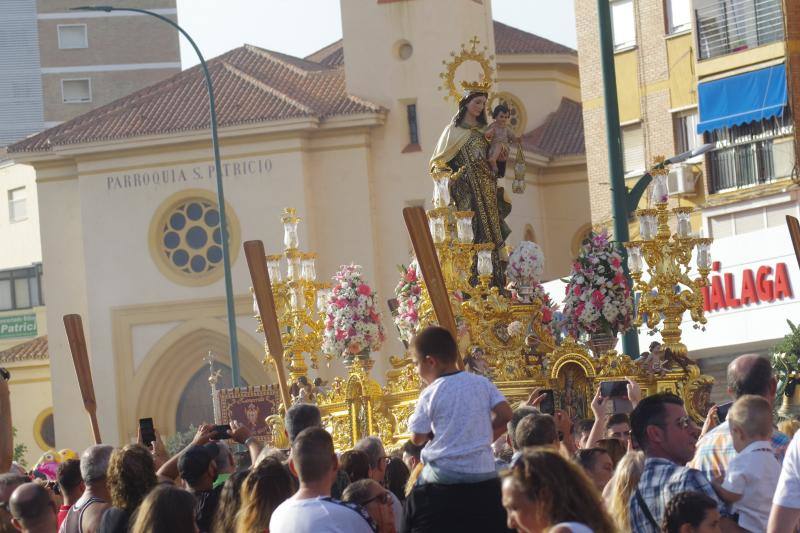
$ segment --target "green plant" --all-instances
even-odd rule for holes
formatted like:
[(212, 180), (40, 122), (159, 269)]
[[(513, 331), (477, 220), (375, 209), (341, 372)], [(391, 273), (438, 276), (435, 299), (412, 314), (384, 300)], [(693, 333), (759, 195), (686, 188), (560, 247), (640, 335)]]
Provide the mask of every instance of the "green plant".
[(787, 320), (791, 332), (773, 347), (772, 352), (772, 364), (778, 384), (776, 395), (776, 405), (780, 405), (781, 396), (785, 393), (791, 396), (794, 391), (798, 377), (798, 362), (800, 359), (800, 327)]
[(177, 433), (166, 438), (164, 442), (166, 448), (170, 456), (174, 456), (175, 455), (189, 445), (197, 432), (197, 427), (191, 424), (185, 431)]
[[(14, 445), (13, 454), (13, 460), (22, 466), (27, 468), (27, 463), (25, 459), (28, 449), (27, 445), (23, 443), (18, 443)], [(17, 429), (14, 427), (12, 427), (12, 436), (15, 442), (16, 441), (17, 433)]]

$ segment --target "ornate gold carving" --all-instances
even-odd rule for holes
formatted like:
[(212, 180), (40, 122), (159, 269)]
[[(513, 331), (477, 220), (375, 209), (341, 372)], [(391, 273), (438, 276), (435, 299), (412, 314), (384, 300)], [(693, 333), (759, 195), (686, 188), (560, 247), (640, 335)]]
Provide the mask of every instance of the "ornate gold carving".
[[(460, 53), (451, 52), (451, 61), (442, 60), (446, 70), (440, 74), (444, 84), (438, 90), (447, 90), (448, 94), (443, 98), (452, 99), (456, 104), (461, 99), (465, 92), (478, 92), (489, 93), (491, 89), (495, 70), (491, 63), (494, 59), (493, 55), (485, 55), (489, 48), (485, 46), (479, 52), (477, 48), (481, 41), (475, 36), (469, 41), (471, 45), (469, 49), (462, 43)], [(457, 90), (455, 80), (455, 73), (462, 64), (471, 61), (478, 62), (482, 71), (479, 81), (461, 81), (462, 91)]]

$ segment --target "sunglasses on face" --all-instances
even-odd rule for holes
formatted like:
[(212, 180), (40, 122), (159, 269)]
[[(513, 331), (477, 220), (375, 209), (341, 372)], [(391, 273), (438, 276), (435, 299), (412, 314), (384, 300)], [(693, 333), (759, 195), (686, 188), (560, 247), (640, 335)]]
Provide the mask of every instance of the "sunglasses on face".
[(392, 503), (392, 500), (389, 491), (383, 491), (383, 492), (374, 497), (367, 500), (361, 506), (365, 506), (374, 501), (384, 505), (388, 505)]

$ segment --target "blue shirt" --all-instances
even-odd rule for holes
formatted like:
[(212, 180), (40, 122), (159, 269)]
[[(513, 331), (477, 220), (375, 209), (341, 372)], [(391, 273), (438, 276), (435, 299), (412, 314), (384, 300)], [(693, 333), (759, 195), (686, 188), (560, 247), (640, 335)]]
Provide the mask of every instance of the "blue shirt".
[(699, 470), (681, 466), (664, 458), (647, 458), (644, 467), (639, 483), (638, 488), (650, 512), (659, 526), (655, 528), (641, 508), (634, 492), (629, 504), (630, 510), (631, 530), (637, 533), (660, 533), (660, 528), (667, 505), (674, 495), (688, 491), (694, 491), (704, 493), (716, 501), (721, 512), (724, 505), (717, 496), (710, 483)]

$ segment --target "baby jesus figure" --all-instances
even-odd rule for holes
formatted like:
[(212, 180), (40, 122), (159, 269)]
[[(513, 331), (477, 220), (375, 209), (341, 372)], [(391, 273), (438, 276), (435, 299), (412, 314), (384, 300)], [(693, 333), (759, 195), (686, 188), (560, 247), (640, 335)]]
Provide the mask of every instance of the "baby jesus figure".
[(509, 108), (503, 104), (499, 104), (493, 109), (492, 116), (494, 121), (486, 131), (485, 136), (490, 143), (488, 160), (493, 172), (499, 177), (505, 177), (506, 162), (510, 153), (510, 143), (519, 143), (519, 140), (514, 134), (508, 124), (510, 116)]

